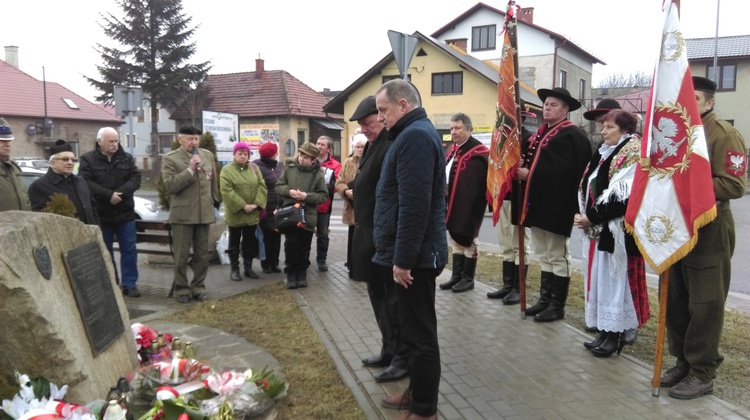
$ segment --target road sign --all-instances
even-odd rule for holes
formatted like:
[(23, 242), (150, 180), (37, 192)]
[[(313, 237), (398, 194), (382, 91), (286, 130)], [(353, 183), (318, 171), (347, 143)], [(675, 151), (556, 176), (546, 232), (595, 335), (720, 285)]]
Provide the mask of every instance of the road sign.
[(389, 30), (388, 35), (399, 71), (402, 77), (402, 79), (407, 80), (408, 68), (419, 40), (416, 36)]

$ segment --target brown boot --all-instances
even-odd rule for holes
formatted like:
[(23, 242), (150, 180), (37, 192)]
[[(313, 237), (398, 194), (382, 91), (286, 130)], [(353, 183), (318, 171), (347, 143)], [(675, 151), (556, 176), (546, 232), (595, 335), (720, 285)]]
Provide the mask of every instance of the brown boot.
[(381, 405), (386, 408), (390, 408), (400, 410), (409, 408), (411, 404), (412, 400), (412, 394), (410, 389), (396, 393), (386, 397), (381, 400)]

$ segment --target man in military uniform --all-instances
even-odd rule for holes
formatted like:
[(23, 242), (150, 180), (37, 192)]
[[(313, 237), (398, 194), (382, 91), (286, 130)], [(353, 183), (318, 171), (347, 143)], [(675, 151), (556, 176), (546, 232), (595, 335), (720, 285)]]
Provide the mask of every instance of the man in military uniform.
[(746, 187), (746, 166), (745, 144), (741, 135), (731, 124), (717, 118), (714, 111), (716, 83), (703, 77), (692, 77), (695, 93), (704, 129), (711, 166), (717, 216), (711, 223), (699, 229), (697, 243), (690, 253), (670, 268), (666, 325), (670, 353), (677, 358), (677, 365), (661, 376), (661, 386), (670, 387), (669, 396), (680, 399), (693, 399), (712, 392), (717, 369), (723, 360), (718, 348), (722, 332), (726, 297), (730, 287), (731, 259), (735, 246), (735, 230), (729, 200), (743, 197)]
[(31, 210), (28, 194), (22, 178), (20, 169), (15, 162), (10, 159), (11, 147), (11, 142), (14, 138), (10, 127), (4, 119), (0, 117), (0, 211), (19, 210)]
[[(170, 196), (169, 221), (172, 225), (174, 247), (174, 284), (176, 297), (180, 303), (188, 303), (192, 298), (201, 302), (207, 299), (204, 283), (208, 268), (209, 225), (215, 222), (214, 208), (218, 208), (219, 203), (216, 171), (214, 165), (214, 155), (206, 149), (199, 149), (200, 130), (191, 126), (182, 126), (177, 139), (181, 146), (163, 156), (162, 175), (165, 187)], [(188, 283), (187, 274), (188, 257), (191, 246), (193, 250), (192, 266), (193, 274), (192, 282)]]

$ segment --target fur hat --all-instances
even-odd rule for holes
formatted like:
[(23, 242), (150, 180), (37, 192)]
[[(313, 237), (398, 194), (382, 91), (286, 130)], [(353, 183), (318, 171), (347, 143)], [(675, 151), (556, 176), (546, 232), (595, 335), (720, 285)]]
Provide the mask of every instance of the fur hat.
[(552, 89), (538, 89), (537, 94), (540, 99), (544, 102), (547, 97), (551, 96), (563, 100), (568, 106), (570, 112), (577, 110), (581, 107), (581, 103), (575, 99), (571, 96), (568, 90), (561, 87), (556, 87)]
[(233, 154), (235, 154), (240, 149), (244, 150), (250, 155), (251, 153), (249, 145), (245, 142), (243, 141), (239, 141), (234, 145), (233, 150)]
[(64, 152), (73, 152), (73, 149), (71, 144), (61, 139), (59, 139), (54, 144), (50, 146), (50, 156), (53, 156), (59, 153)]
[(0, 140), (5, 141), (14, 140), (14, 135), (13, 137), (12, 131), (5, 119), (1, 118), (0, 119)]
[(320, 151), (315, 144), (309, 142), (305, 142), (302, 146), (299, 147), (299, 152), (311, 157), (316, 158), (320, 155)]
[(273, 158), (277, 154), (278, 150), (278, 146), (273, 142), (269, 141), (260, 146), (259, 153), (262, 158)]
[(693, 86), (695, 91), (701, 91), (706, 92), (711, 94), (715, 94), (717, 88), (717, 84), (713, 81), (705, 77), (693, 76), (692, 78)]
[(590, 110), (583, 113), (584, 118), (591, 121), (595, 121), (597, 117), (601, 116), (607, 113), (613, 109), (621, 109), (620, 104), (616, 100), (607, 98), (600, 101), (596, 106), (596, 108)]
[(363, 99), (357, 107), (354, 113), (348, 121), (357, 121), (365, 117), (378, 113), (376, 105), (375, 97), (371, 95)]

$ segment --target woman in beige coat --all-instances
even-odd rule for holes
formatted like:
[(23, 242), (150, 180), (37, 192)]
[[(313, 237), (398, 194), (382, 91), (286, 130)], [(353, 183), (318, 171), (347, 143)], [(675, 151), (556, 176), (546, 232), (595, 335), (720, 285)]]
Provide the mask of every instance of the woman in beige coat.
[(344, 161), (339, 177), (335, 185), (336, 190), (344, 200), (342, 216), (342, 222), (348, 226), (347, 259), (345, 264), (348, 269), (349, 278), (352, 279), (351, 262), (351, 251), (355, 220), (353, 203), (354, 197), (354, 181), (358, 170), (359, 164), (366, 142), (365, 138), (358, 139), (361, 136), (356, 136), (353, 151), (351, 155)]

